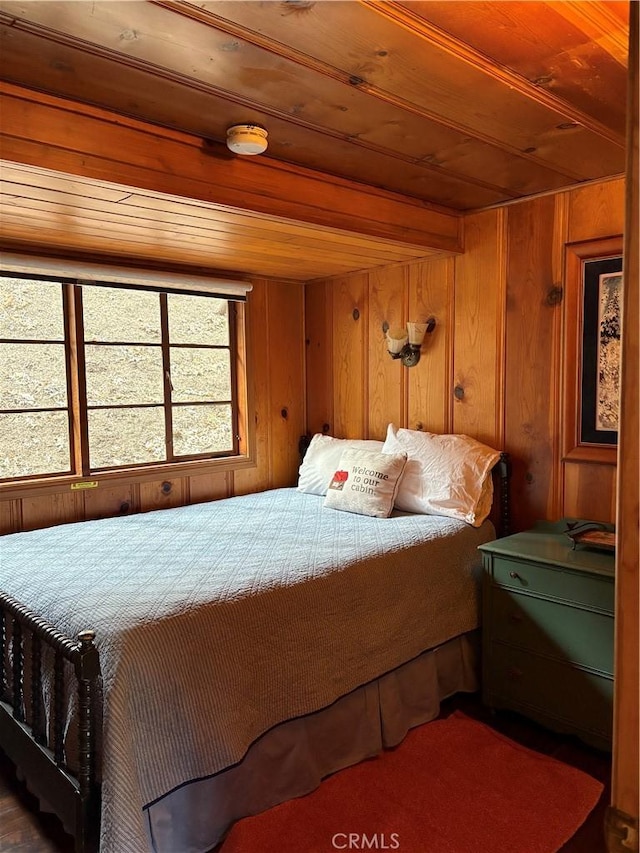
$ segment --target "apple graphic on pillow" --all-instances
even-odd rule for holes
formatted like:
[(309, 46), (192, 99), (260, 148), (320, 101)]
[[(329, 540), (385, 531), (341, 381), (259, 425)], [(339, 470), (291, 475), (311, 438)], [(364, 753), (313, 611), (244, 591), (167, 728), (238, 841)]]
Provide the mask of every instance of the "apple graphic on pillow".
[(337, 470), (334, 474), (329, 488), (338, 490), (342, 490), (344, 487), (344, 485), (348, 478), (348, 472), (343, 470)]

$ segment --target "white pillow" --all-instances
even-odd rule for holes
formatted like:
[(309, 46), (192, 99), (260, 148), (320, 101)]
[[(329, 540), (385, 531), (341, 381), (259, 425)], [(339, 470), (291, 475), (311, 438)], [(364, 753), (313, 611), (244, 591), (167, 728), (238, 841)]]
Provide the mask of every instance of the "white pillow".
[(406, 453), (391, 454), (359, 449), (347, 449), (342, 453), (338, 469), (334, 473), (325, 497), (324, 506), (331, 508), (374, 517), (387, 518), (392, 512), (400, 480), (407, 461)]
[(343, 451), (348, 448), (371, 450), (381, 452), (383, 447), (383, 441), (355, 439), (340, 439), (321, 434), (315, 434), (310, 443), (299, 470), (298, 490), (310, 494), (325, 495), (334, 473), (339, 466), (341, 456)]
[(398, 428), (393, 424), (389, 424), (383, 452), (394, 453), (407, 452), (408, 460), (395, 503), (397, 509), (416, 513), (440, 515), (461, 519), (475, 527), (480, 526), (490, 512), (493, 494), (493, 486), (490, 471), (500, 457), (500, 452), (466, 435), (439, 435), (426, 432)]
[(475, 520), (472, 526), (479, 526), (489, 516), (493, 504), (494, 490), (493, 477), (490, 470), (486, 475), (483, 483), (475, 510)]

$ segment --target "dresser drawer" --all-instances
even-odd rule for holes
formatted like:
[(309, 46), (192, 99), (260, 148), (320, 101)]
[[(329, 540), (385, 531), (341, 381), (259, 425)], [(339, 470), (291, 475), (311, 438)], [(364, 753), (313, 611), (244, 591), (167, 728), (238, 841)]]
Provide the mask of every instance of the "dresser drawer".
[(537, 709), (544, 716), (568, 725), (572, 729), (590, 732), (610, 741), (612, 728), (613, 680), (577, 669), (561, 662), (538, 657), (534, 654), (497, 643), (492, 643), (488, 651), (490, 659), (486, 672), (484, 690), (486, 702), (496, 707), (509, 707), (525, 710)]
[(495, 556), (492, 562), (492, 571), (494, 583), (520, 591), (544, 595), (600, 609), (609, 613), (614, 613), (614, 586), (611, 579), (549, 567), (537, 563), (517, 561)]
[(486, 627), (492, 640), (498, 640), (562, 660), (575, 663), (595, 669), (609, 675), (613, 674), (614, 621), (612, 616), (518, 593), (513, 590), (493, 587), (489, 608), (489, 623)]

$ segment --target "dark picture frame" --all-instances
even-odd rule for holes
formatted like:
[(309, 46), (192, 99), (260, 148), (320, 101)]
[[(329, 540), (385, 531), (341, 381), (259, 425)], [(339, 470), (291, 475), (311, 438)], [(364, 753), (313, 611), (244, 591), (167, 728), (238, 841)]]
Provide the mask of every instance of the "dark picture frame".
[(593, 444), (616, 445), (619, 419), (620, 311), (622, 280), (622, 256), (586, 260), (583, 262), (582, 327), (580, 417), (580, 444)]
[(566, 245), (564, 337), (565, 341), (564, 363), (564, 458), (615, 464), (617, 451), (619, 406), (620, 331), (620, 310), (623, 267), (622, 236)]

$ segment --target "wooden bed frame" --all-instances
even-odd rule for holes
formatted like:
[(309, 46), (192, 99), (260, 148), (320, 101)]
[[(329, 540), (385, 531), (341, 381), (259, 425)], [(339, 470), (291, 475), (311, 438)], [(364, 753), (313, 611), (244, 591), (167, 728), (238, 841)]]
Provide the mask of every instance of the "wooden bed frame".
[[(100, 789), (96, 776), (96, 726), (100, 724), (98, 709), (100, 667), (98, 651), (94, 644), (95, 634), (89, 630), (81, 632), (75, 640), (65, 636), (54, 627), (8, 595), (0, 591), (0, 747), (21, 773), (31, 791), (58, 815), (66, 829), (75, 835), (75, 853), (93, 853), (99, 848)], [(72, 774), (64, 761), (64, 726), (66, 715), (65, 686), (65, 668), (70, 664), (73, 669), (78, 693), (78, 774)], [(50, 725), (46, 725), (42, 703), (43, 659), (46, 648), (53, 650), (54, 666)], [(25, 679), (25, 635), (30, 638), (30, 718), (26, 720), (24, 711)], [(6, 671), (9, 621), (11, 625), (11, 674)]]
[[(68, 637), (10, 596), (0, 591), (0, 747), (16, 767), (32, 793), (58, 815), (66, 829), (75, 836), (75, 853), (96, 853), (99, 849), (101, 792), (96, 770), (96, 751), (101, 723), (100, 702), (100, 663), (93, 630), (85, 630), (74, 639)], [(73, 672), (78, 698), (78, 768), (75, 774), (66, 766), (64, 756), (64, 727), (66, 712), (65, 669)], [(500, 537), (510, 533), (509, 455), (503, 452), (492, 473), (500, 500), (493, 502), (499, 513), (496, 525)], [(46, 725), (42, 703), (43, 663), (46, 650), (53, 654), (54, 666), (50, 724)], [(25, 719), (25, 666), (30, 665), (29, 675), (30, 691), (29, 718)], [(303, 435), (299, 445), (300, 455), (304, 454), (311, 438)], [(11, 648), (11, 668), (6, 667), (10, 642)], [(26, 638), (29, 642), (29, 655), (25, 654)]]

